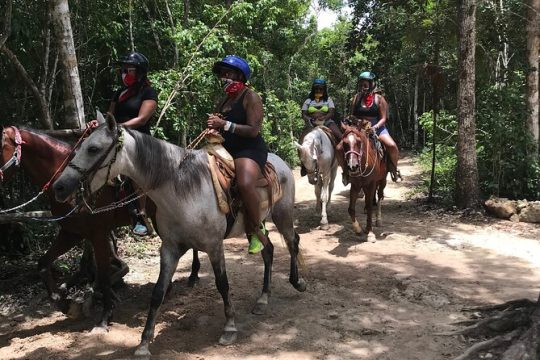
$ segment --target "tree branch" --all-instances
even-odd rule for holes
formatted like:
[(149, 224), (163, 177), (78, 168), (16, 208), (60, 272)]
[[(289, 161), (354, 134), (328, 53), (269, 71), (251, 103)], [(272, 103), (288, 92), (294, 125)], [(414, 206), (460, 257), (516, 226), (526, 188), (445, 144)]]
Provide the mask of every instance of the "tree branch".
[(53, 129), (52, 121), (48, 109), (48, 105), (44, 97), (40, 92), (37, 86), (26, 71), (24, 67), (20, 62), (14, 53), (10, 50), (4, 45), (0, 51), (5, 54), (21, 77), (32, 92), (38, 103), (38, 107), (41, 114), (40, 121), (43, 127), (47, 129)]

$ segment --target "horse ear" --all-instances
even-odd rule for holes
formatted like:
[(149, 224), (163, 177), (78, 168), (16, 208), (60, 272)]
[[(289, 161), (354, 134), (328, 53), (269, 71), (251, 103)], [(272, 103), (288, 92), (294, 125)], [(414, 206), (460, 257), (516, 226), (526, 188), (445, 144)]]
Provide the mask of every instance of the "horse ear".
[(117, 123), (115, 118), (113, 114), (109, 112), (107, 112), (106, 120), (109, 130), (112, 131), (116, 130), (117, 126)]
[(102, 113), (97, 109), (96, 110), (96, 119), (100, 125), (105, 123), (106, 121)]

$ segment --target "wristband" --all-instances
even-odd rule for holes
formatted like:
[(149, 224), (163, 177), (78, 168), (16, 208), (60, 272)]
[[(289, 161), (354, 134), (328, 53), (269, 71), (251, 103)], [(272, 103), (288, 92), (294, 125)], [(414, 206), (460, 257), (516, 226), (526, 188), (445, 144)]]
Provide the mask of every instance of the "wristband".
[(234, 133), (236, 128), (236, 124), (235, 123), (231, 123), (230, 132), (230, 133)]
[(226, 131), (229, 131), (230, 128), (232, 123), (230, 121), (226, 121), (226, 123), (224, 127), (225, 132)]

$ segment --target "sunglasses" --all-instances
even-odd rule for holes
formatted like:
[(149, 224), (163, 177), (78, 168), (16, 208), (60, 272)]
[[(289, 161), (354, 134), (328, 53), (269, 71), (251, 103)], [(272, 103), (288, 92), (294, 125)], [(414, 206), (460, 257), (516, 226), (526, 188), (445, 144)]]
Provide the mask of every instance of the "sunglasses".
[(132, 72), (136, 72), (137, 69), (133, 67), (128, 67), (130, 68), (121, 68), (121, 72), (122, 74), (126, 74)]

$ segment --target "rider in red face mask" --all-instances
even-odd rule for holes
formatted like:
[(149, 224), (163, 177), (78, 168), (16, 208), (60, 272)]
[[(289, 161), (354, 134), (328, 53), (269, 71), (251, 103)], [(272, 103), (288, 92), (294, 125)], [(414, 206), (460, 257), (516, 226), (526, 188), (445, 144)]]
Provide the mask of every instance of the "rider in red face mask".
[[(108, 111), (113, 114), (117, 122), (125, 127), (145, 133), (150, 135), (150, 126), (149, 121), (155, 113), (157, 106), (157, 93), (148, 80), (147, 73), (149, 64), (147, 59), (143, 54), (136, 52), (132, 52), (122, 57), (116, 62), (120, 67), (121, 77), (123, 85), (114, 95)], [(148, 231), (145, 221), (145, 198), (144, 196), (139, 199), (139, 203), (134, 207), (130, 209), (134, 222), (133, 232), (138, 235), (146, 235)], [(124, 189), (125, 195), (129, 195), (135, 191), (136, 186), (132, 184), (130, 179), (124, 180)]]

